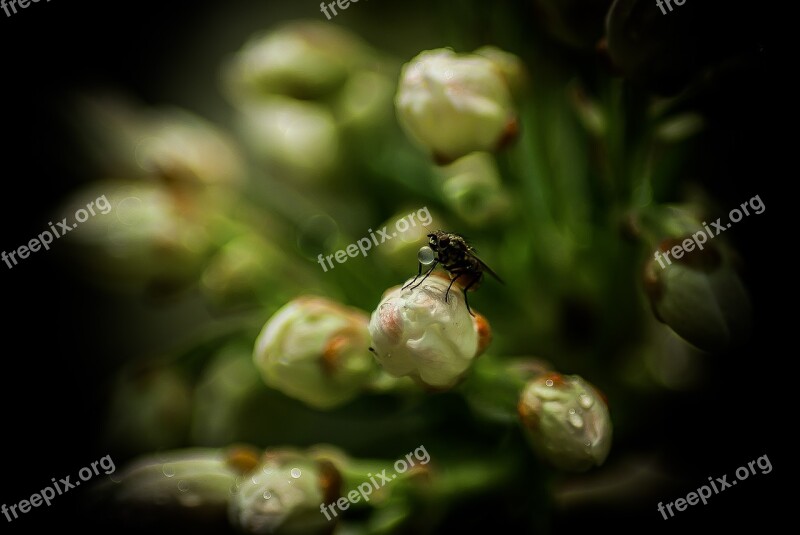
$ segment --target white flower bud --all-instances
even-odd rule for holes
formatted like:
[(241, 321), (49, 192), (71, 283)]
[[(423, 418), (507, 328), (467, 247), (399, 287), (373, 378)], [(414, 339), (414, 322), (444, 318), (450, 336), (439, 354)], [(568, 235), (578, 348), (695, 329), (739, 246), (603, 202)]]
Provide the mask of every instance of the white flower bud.
[(256, 342), (254, 360), (267, 384), (289, 396), (318, 408), (330, 408), (348, 401), (359, 394), (378, 371), (369, 352), (368, 318), (365, 313), (319, 297), (301, 297), (292, 301), (279, 310), (265, 325)]
[(373, 350), (379, 362), (387, 372), (396, 377), (409, 376), (432, 388), (449, 388), (455, 385), (469, 368), (474, 358), (487, 346), (490, 335), (488, 324), (482, 316), (471, 317), (465, 304), (461, 288), (455, 285), (451, 288), (446, 303), (444, 297), (450, 281), (446, 279), (433, 274), (418, 286), (406, 289), (396, 287), (388, 291), (372, 315), (369, 326)]
[(395, 103), (399, 121), (410, 135), (430, 150), (440, 162), (448, 162), (474, 151), (495, 150), (516, 133), (516, 120), (508, 84), (497, 65), (485, 57), (474, 54), (458, 55), (448, 48), (422, 52), (403, 67)]
[(309, 456), (287, 450), (267, 451), (262, 463), (246, 474), (237, 485), (230, 505), (229, 514), (232, 524), (248, 534), (317, 534), (330, 533), (335, 524), (327, 519), (321, 512), (320, 505), (338, 499), (341, 489), (341, 476), (329, 461), (316, 460)]
[(563, 376), (557, 373), (548, 373), (529, 381), (521, 394), (518, 410), (522, 423), (537, 454), (558, 468), (570, 471), (584, 471), (604, 462), (610, 450), (612, 431), (611, 421), (605, 401), (597, 390), (577, 375)]
[(321, 180), (331, 174), (336, 168), (339, 162), (340, 140), (339, 132), (332, 113), (325, 107), (317, 103), (297, 100), (283, 97), (272, 97), (259, 103), (247, 106), (242, 112), (239, 120), (241, 133), (256, 154), (272, 167), (286, 173), (294, 179), (312, 182)]

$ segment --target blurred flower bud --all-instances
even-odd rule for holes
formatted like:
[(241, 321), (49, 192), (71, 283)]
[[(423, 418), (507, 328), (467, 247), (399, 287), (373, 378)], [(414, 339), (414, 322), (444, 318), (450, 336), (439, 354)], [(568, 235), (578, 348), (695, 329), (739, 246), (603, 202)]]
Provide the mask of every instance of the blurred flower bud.
[(272, 311), (283, 304), (301, 291), (319, 286), (306, 266), (292, 260), (290, 256), (283, 250), (254, 233), (247, 233), (233, 239), (224, 245), (210, 260), (202, 276), (202, 291), (217, 305), (258, 304), (273, 306)]
[[(77, 260), (88, 267), (94, 279), (108, 279), (128, 284), (136, 290), (143, 286), (152, 289), (168, 288), (184, 284), (198, 275), (202, 261), (212, 245), (211, 214), (213, 210), (210, 204), (192, 203), (160, 185), (138, 182), (107, 181), (98, 183), (73, 195), (70, 201), (60, 208), (57, 214), (75, 214), (77, 210), (86, 208), (88, 202), (95, 201), (96, 214), (78, 225), (68, 241), (75, 249)], [(121, 284), (115, 284), (112, 288), (120, 288)], [(55, 215), (54, 220), (60, 219), (60, 215)]]
[[(644, 271), (645, 290), (656, 318), (669, 326), (680, 336), (697, 347), (706, 351), (725, 351), (745, 340), (749, 336), (752, 317), (750, 303), (746, 290), (727, 257), (713, 244), (706, 244), (702, 249), (697, 249), (691, 235), (687, 234), (684, 240), (671, 238), (663, 240), (654, 254), (649, 260)], [(675, 252), (680, 253), (680, 258), (676, 258)]]
[(319, 104), (281, 97), (273, 97), (262, 102), (249, 106), (242, 111), (240, 121), (243, 138), (248, 142), (254, 152), (277, 171), (287, 173), (292, 177), (301, 181), (317, 181), (329, 175), (338, 166), (340, 145), (339, 132), (331, 112)]
[(612, 425), (606, 404), (601, 394), (578, 375), (566, 376), (556, 373), (547, 373), (529, 381), (521, 393), (518, 408), (520, 419), (534, 449), (538, 455), (560, 469), (579, 472), (603, 464), (610, 450), (612, 431)]
[(446, 389), (455, 385), (469, 368), (473, 360), (488, 343), (491, 333), (487, 322), (482, 316), (470, 317), (460, 288), (454, 285), (451, 289), (446, 303), (444, 297), (450, 281), (445, 278), (432, 274), (418, 286), (404, 290), (398, 286), (388, 290), (372, 315), (369, 326), (374, 354), (379, 362), (387, 372), (396, 377), (409, 376), (429, 387)]
[(173, 186), (200, 185), (206, 186), (234, 184), (242, 180), (244, 171), (242, 157), (232, 139), (215, 125), (188, 111), (176, 108), (152, 108), (115, 96), (97, 95), (79, 101), (79, 112), (82, 122), (78, 136), (83, 138), (88, 153), (102, 167), (101, 172), (111, 176), (141, 177), (161, 179)]
[(369, 352), (368, 316), (362, 312), (319, 297), (300, 297), (290, 302), (273, 315), (265, 325), (256, 342), (254, 360), (267, 384), (289, 396), (302, 401), (316, 408), (327, 409), (343, 404), (357, 396), (378, 371)]
[(442, 187), (445, 201), (449, 208), (470, 225), (481, 226), (496, 221), (509, 214), (511, 210), (511, 201), (500, 180), (499, 172), (492, 156), (484, 152), (475, 152), (461, 158), (443, 168), (445, 178)]
[(336, 525), (334, 518), (328, 519), (321, 512), (321, 505), (330, 503), (339, 498), (341, 491), (341, 476), (332, 463), (289, 450), (268, 450), (263, 457), (262, 463), (246, 474), (237, 485), (230, 505), (229, 516), (232, 524), (247, 534), (300, 535), (330, 534)]
[(604, 24), (607, 12), (614, 0), (533, 0), (547, 31), (555, 38), (561, 42), (574, 48), (593, 49), (603, 34)]
[(340, 88), (353, 68), (363, 63), (369, 57), (369, 48), (354, 35), (336, 25), (317, 21), (299, 21), (286, 24), (264, 34), (253, 37), (237, 54), (224, 75), (235, 101), (272, 94), (285, 95), (304, 100), (322, 97)]
[(110, 403), (108, 432), (110, 440), (117, 450), (132, 453), (173, 448), (185, 443), (188, 431), (191, 411), (192, 393), (187, 381), (175, 371), (155, 365), (141, 364), (127, 370), (119, 377), (113, 389)]
[(458, 55), (448, 48), (422, 52), (403, 67), (395, 102), (398, 119), (409, 135), (431, 151), (438, 162), (450, 162), (473, 151), (497, 149), (515, 137), (517, 130), (517, 122), (511, 99), (509, 87), (500, 70), (490, 59), (474, 54)]
[(100, 498), (105, 505), (101, 510), (116, 519), (117, 523), (128, 527), (149, 528), (179, 526), (194, 531), (199, 528), (201, 532), (225, 529), (228, 504), (238, 474), (223, 450), (203, 449), (189, 449), (156, 454), (138, 459), (124, 470), (111, 476), (113, 481), (98, 487)]
[(394, 80), (384, 73), (367, 70), (360, 70), (350, 77), (341, 91), (335, 104), (337, 117), (342, 125), (351, 128), (366, 129), (377, 126), (381, 126), (392, 117), (392, 107), (395, 84)]
[(227, 185), (241, 181), (243, 173), (243, 164), (235, 144), (229, 137), (204, 119), (181, 110), (177, 110), (167, 113), (160, 113), (155, 115), (136, 148), (137, 163), (147, 172), (163, 177), (170, 183), (197, 183), (205, 185)]
[(498, 68), (504, 77), (509, 88), (514, 96), (520, 96), (529, 85), (529, 75), (526, 67), (519, 57), (494, 46), (484, 46), (475, 50), (474, 54), (487, 58)]
[(749, 337), (752, 315), (747, 293), (732, 265), (731, 252), (725, 247), (724, 238), (717, 238), (705, 222), (701, 224), (703, 208), (688, 204), (684, 205), (652, 206), (638, 214), (634, 221), (635, 232), (645, 239), (652, 253), (643, 271), (644, 288), (656, 319), (669, 326), (674, 332), (699, 349), (715, 352), (725, 351)]

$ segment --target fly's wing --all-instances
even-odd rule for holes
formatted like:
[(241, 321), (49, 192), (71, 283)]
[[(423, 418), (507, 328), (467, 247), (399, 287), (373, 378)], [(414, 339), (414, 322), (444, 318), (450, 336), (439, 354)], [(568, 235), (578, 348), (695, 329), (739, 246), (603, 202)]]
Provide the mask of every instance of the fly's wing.
[(498, 281), (504, 284), (504, 281), (484, 262), (476, 255), (475, 255), (473, 251), (470, 251), (470, 255), (479, 263), (483, 270), (491, 275)]

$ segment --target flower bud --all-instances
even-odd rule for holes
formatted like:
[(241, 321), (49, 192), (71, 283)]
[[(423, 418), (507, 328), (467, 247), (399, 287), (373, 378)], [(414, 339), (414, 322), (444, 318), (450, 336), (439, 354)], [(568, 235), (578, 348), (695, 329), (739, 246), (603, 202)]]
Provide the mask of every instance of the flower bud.
[(336, 25), (317, 21), (299, 21), (286, 24), (265, 34), (253, 37), (236, 56), (224, 75), (235, 100), (250, 99), (272, 94), (284, 95), (304, 100), (322, 97), (340, 88), (354, 67), (364, 62), (370, 51), (356, 36)]
[(403, 67), (395, 102), (398, 119), (409, 135), (431, 151), (438, 162), (446, 163), (472, 152), (482, 150), (495, 150), (515, 136), (517, 127), (515, 112), (512, 107), (509, 87), (500, 70), (490, 59), (474, 54), (458, 55), (448, 48), (422, 52)]
[(482, 316), (470, 317), (460, 288), (455, 285), (451, 288), (446, 303), (444, 297), (450, 281), (433, 273), (417, 286), (405, 289), (396, 287), (387, 291), (377, 308), (372, 314), (369, 326), (373, 351), (379, 362), (388, 373), (396, 377), (409, 376), (429, 387), (446, 389), (455, 385), (469, 368), (473, 360), (488, 344), (491, 334), (488, 324)]
[[(696, 249), (687, 252), (685, 244), (695, 246), (688, 234), (684, 240), (669, 238), (662, 241), (644, 269), (644, 286), (655, 316), (660, 321), (668, 325), (675, 333), (702, 350), (716, 352), (728, 350), (746, 339), (751, 331), (752, 313), (746, 289), (731, 265), (728, 254), (717, 249), (715, 244), (706, 244), (702, 250)], [(664, 257), (674, 249), (683, 252), (680, 259)]]
[(256, 342), (254, 360), (267, 384), (289, 396), (321, 409), (331, 408), (351, 400), (367, 385), (377, 371), (369, 350), (368, 318), (365, 313), (319, 297), (300, 297), (287, 304), (272, 316), (265, 325)]
[(136, 149), (137, 164), (147, 172), (157, 175), (172, 183), (193, 183), (207, 185), (226, 185), (236, 183), (242, 179), (243, 165), (240, 155), (232, 139), (202, 118), (183, 111), (156, 114)]
[(73, 195), (70, 201), (59, 210), (58, 214), (71, 214), (81, 208), (85, 209), (88, 201), (96, 200), (96, 208), (103, 209), (82, 223), (69, 241), (75, 249), (77, 260), (87, 266), (94, 279), (108, 278), (118, 283), (126, 283), (137, 290), (140, 286), (160, 288), (180, 285), (197, 276), (204, 257), (212, 245), (212, 222), (208, 214), (214, 208), (200, 199), (195, 203), (180, 197), (162, 185), (140, 182), (107, 181), (96, 184)]
[(571, 471), (584, 471), (604, 462), (610, 450), (612, 431), (610, 416), (604, 399), (598, 391), (577, 375), (565, 376), (555, 373), (548, 373), (529, 381), (524, 388), (519, 401), (518, 412), (531, 444), (538, 455), (560, 469)]
[(298, 180), (312, 182), (320, 180), (334, 171), (338, 164), (340, 145), (339, 132), (332, 113), (320, 104), (281, 97), (273, 97), (262, 102), (248, 106), (242, 111), (240, 122), (242, 134), (257, 155), (277, 171), (281, 171)]
[(265, 453), (262, 463), (246, 474), (236, 486), (230, 505), (229, 516), (233, 525), (247, 534), (302, 535), (329, 534), (336, 525), (321, 513), (321, 505), (333, 502), (341, 495), (341, 476), (331, 462), (317, 459), (289, 450), (272, 450)]
[(511, 209), (511, 201), (501, 183), (498, 169), (491, 155), (484, 152), (476, 152), (463, 157), (442, 169), (446, 177), (442, 186), (445, 202), (457, 215), (470, 224), (476, 226), (481, 226), (501, 218), (509, 213)]
[(258, 234), (248, 232), (232, 239), (218, 250), (209, 261), (201, 279), (201, 290), (213, 303), (220, 305), (263, 304), (273, 310), (304, 290), (321, 286), (307, 267), (295, 261), (281, 248)]
[(112, 481), (102, 484), (98, 489), (99, 497), (106, 505), (101, 510), (128, 526), (149, 527), (180, 525), (194, 529), (210, 525), (224, 530), (229, 499), (238, 474), (236, 468), (229, 462), (225, 451), (210, 449), (188, 449), (156, 454), (138, 459), (123, 471), (113, 474)]
[(529, 75), (525, 66), (519, 57), (494, 46), (484, 46), (474, 51), (475, 54), (486, 58), (493, 62), (503, 75), (513, 95), (518, 96), (526, 89), (529, 83)]

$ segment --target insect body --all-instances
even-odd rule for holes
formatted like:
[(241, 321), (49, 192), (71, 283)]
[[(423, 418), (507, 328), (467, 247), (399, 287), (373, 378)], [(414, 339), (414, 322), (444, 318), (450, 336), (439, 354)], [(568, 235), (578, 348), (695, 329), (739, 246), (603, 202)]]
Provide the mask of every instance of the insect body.
[[(415, 288), (421, 284), (439, 264), (451, 275), (450, 285), (445, 293), (445, 302), (453, 284), (460, 279), (467, 308), (469, 312), (473, 316), (467, 300), (467, 291), (478, 287), (483, 278), (483, 273), (487, 272), (499, 281), (503, 282), (497, 274), (476, 256), (474, 249), (470, 246), (462, 236), (438, 230), (427, 235), (429, 239), (429, 245), (420, 249), (418, 275), (403, 288)], [(432, 265), (416, 285), (414, 284), (422, 274), (422, 265)]]

